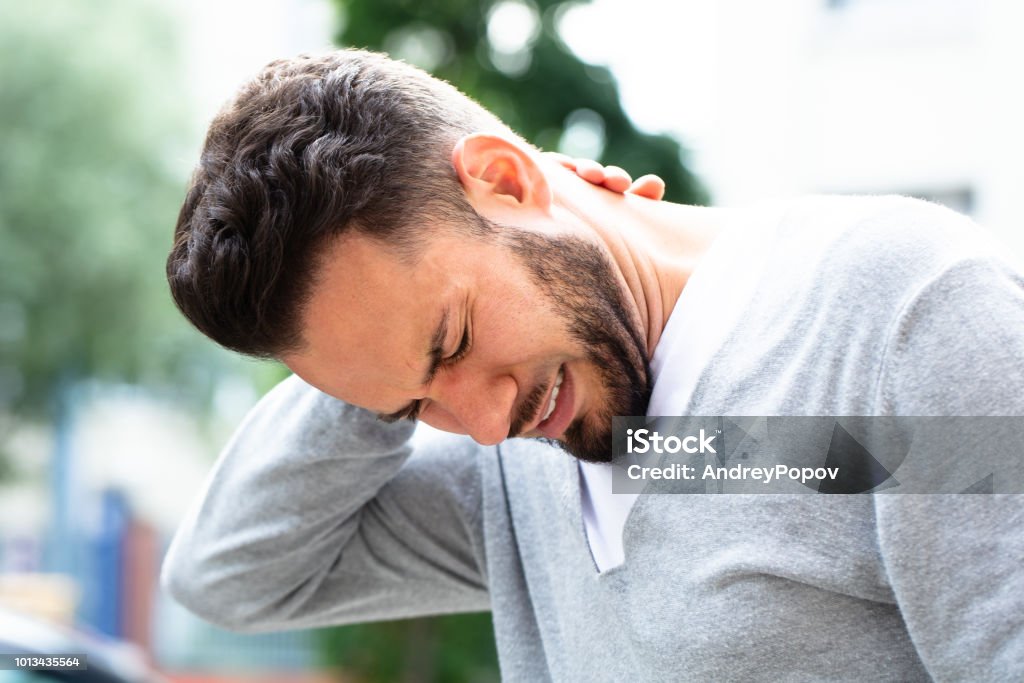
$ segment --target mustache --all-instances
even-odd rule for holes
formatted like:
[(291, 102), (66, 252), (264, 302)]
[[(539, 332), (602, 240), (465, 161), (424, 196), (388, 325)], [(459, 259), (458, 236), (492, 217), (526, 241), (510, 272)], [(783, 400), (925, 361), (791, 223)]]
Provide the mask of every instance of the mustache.
[(546, 383), (540, 383), (531, 390), (521, 402), (516, 411), (516, 416), (510, 427), (508, 438), (514, 438), (520, 434), (524, 428), (539, 412), (541, 404), (548, 392), (548, 387)]

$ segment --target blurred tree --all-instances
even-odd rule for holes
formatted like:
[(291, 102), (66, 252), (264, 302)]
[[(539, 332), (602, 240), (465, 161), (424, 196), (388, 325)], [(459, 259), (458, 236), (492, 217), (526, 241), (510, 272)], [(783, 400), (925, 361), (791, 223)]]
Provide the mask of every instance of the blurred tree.
[(638, 132), (621, 107), (617, 85), (607, 68), (583, 63), (567, 46), (559, 35), (559, 25), (566, 11), (583, 3), (573, 0), (337, 0), (343, 19), (339, 44), (381, 50), (423, 68), (457, 86), (494, 113), (524, 137), (544, 149), (593, 158), (624, 167), (634, 175), (654, 172), (666, 180), (668, 201), (706, 204), (707, 195), (683, 163), (684, 151), (672, 137)]
[[(685, 167), (683, 150), (672, 137), (640, 133), (622, 110), (616, 84), (606, 68), (583, 63), (562, 41), (558, 28), (565, 11), (581, 3), (572, 0), (337, 0), (343, 19), (338, 44), (383, 51), (421, 67), (454, 84), (504, 120), (519, 133), (542, 148), (622, 166), (635, 176), (654, 172), (667, 181), (667, 200), (695, 204), (707, 203), (706, 193)], [(322, 642), (329, 663), (355, 669), (372, 681), (476, 681), (498, 679), (491, 621), (488, 614), (348, 627), (326, 631)]]
[(318, 634), (325, 665), (360, 677), (356, 680), (410, 683), (433, 681), (448, 683), (496, 683), (500, 680), (492, 625), (489, 614), (463, 614), (322, 629)]
[(64, 389), (84, 379), (127, 380), (174, 387), (194, 397), (207, 395), (214, 372), (226, 359), (189, 328), (170, 302), (163, 272), (174, 220), (183, 194), (186, 168), (177, 160), (185, 156), (188, 114), (183, 98), (172, 22), (154, 3), (138, 0), (55, 0), (45, 3), (0, 2), (0, 130), (4, 151), (0, 158), (0, 413), (53, 420)]

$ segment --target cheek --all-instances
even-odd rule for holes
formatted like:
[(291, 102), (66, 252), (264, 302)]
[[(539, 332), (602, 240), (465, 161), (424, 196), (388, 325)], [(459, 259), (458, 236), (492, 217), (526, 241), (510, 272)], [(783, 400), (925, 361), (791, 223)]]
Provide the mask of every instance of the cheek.
[(497, 369), (524, 365), (531, 366), (538, 361), (545, 361), (551, 354), (565, 352), (565, 347), (557, 343), (558, 333), (545, 318), (535, 315), (530, 316), (513, 313), (497, 321), (480, 334), (477, 340), (479, 344), (478, 352), (475, 357), (467, 360), (474, 366), (479, 363), (484, 367)]
[(474, 330), (481, 348), (496, 361), (528, 358), (535, 355), (541, 356), (554, 350), (565, 350), (565, 344), (568, 337), (568, 326), (552, 307), (552, 301), (533, 290), (511, 285), (485, 303), (481, 302), (474, 314)]
[(422, 410), (418, 419), (428, 425), (441, 431), (463, 435), (467, 434), (458, 421), (448, 412), (436, 404), (432, 403)]

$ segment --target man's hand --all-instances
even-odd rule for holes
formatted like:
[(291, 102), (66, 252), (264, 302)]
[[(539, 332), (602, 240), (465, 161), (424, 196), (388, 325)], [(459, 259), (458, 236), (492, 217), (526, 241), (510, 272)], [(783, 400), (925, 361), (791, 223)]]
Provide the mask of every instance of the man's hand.
[(659, 176), (652, 174), (643, 175), (634, 181), (624, 169), (616, 166), (605, 166), (595, 161), (587, 159), (575, 159), (559, 153), (549, 152), (548, 156), (569, 170), (574, 171), (581, 178), (595, 185), (599, 185), (610, 191), (621, 194), (628, 193), (654, 200), (662, 200), (665, 190), (665, 183)]

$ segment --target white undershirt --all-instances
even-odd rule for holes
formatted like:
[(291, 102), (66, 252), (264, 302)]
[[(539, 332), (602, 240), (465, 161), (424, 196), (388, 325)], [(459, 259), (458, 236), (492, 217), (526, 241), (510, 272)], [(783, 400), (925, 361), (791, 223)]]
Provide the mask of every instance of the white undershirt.
[[(748, 300), (766, 263), (766, 241), (772, 231), (766, 229), (753, 231), (745, 227), (730, 227), (715, 241), (689, 279), (667, 322), (651, 362), (654, 386), (647, 416), (676, 416), (687, 403), (701, 372), (711, 360)], [(612, 493), (612, 466), (579, 461), (582, 516), (592, 556), (599, 571), (604, 572), (624, 563), (623, 528), (639, 493)], [(768, 220), (775, 212), (765, 211)]]

